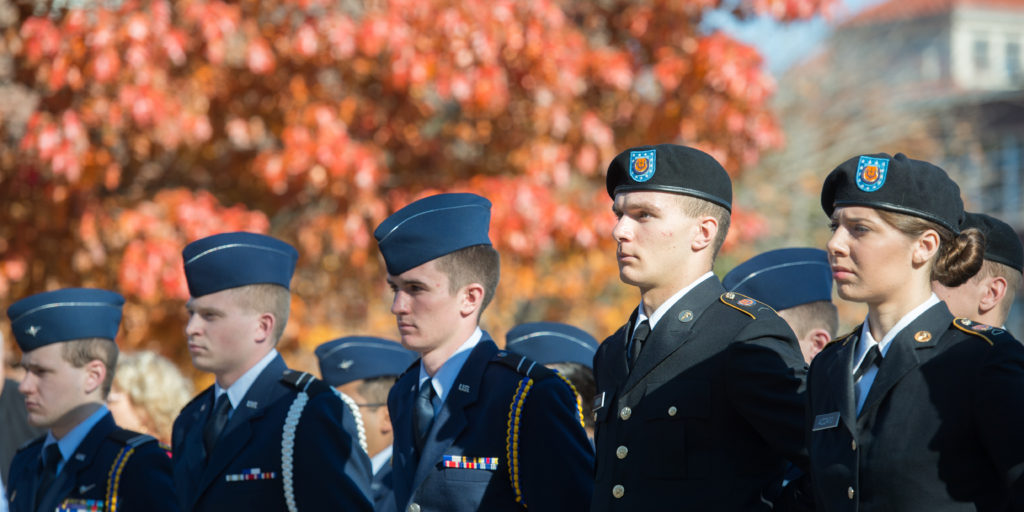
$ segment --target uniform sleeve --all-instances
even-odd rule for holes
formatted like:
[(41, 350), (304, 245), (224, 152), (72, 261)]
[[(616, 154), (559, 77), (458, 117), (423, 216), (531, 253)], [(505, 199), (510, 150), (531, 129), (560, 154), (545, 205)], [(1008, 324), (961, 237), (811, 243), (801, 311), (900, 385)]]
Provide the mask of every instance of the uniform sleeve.
[[(297, 507), (300, 512), (321, 510), (372, 511), (373, 507), (370, 495), (372, 473), (369, 458), (350, 433), (356, 432), (353, 415), (347, 412), (342, 401), (334, 393), (324, 392), (313, 397), (303, 410), (296, 434), (294, 458), (295, 458), (293, 482)], [(267, 448), (281, 450), (280, 446)]]
[(1024, 347), (1015, 340), (997, 340), (978, 376), (978, 383), (975, 395), (976, 411), (975, 415), (981, 438), (993, 463), (1005, 480), (1010, 492), (1010, 510), (1024, 510), (1024, 445), (1021, 435), (1024, 430)]
[(117, 487), (117, 510), (128, 512), (178, 512), (179, 506), (173, 485), (171, 459), (166, 451), (153, 441), (136, 446), (119, 474), (111, 475), (113, 485)]
[(726, 370), (729, 397), (736, 409), (770, 446), (804, 471), (808, 471), (808, 459), (805, 438), (806, 408), (805, 393), (807, 369), (791, 332), (781, 319), (774, 317), (753, 322), (739, 334), (738, 340), (730, 346)]
[(532, 511), (551, 511), (564, 512), (589, 511), (593, 488), (593, 449), (580, 422), (575, 395), (566, 383), (556, 376), (535, 382), (527, 396), (520, 420), (521, 427), (518, 445), (518, 484), (528, 509)]

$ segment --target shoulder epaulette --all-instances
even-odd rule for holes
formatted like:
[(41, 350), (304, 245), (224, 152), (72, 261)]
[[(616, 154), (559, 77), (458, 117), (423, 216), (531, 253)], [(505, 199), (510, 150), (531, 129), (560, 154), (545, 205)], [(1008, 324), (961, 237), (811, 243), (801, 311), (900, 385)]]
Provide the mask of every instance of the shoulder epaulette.
[(720, 301), (746, 314), (752, 318), (756, 319), (759, 312), (765, 309), (774, 312), (776, 311), (766, 304), (741, 294), (734, 292), (726, 292), (720, 296)]
[(522, 355), (504, 350), (499, 350), (491, 361), (501, 364), (510, 368), (514, 371), (525, 377), (537, 380), (541, 380), (555, 375), (554, 371)]
[(320, 393), (333, 391), (332, 387), (315, 377), (311, 373), (292, 370), (286, 370), (279, 381), (295, 389), (300, 392), (304, 392), (308, 394), (310, 398), (320, 394)]
[(158, 441), (155, 437), (148, 435), (121, 428), (116, 428), (108, 434), (108, 438), (112, 439), (120, 443), (133, 448), (151, 441)]
[(994, 345), (994, 342), (1002, 339), (1015, 341), (1012, 335), (1004, 329), (972, 321), (966, 318), (955, 318), (952, 324), (959, 330), (983, 339), (990, 345)]
[(852, 336), (860, 330), (860, 325), (858, 327), (846, 334), (841, 336), (836, 337), (830, 340), (826, 345), (826, 346), (837, 343), (841, 342), (842, 345), (845, 345), (845, 341), (849, 339)]

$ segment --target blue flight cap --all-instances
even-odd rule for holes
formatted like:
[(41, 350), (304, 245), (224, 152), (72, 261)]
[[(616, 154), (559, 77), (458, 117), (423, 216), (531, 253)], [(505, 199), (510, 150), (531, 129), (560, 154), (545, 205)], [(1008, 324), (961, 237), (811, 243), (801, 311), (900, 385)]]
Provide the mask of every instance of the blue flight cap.
[(402, 208), (383, 221), (373, 232), (386, 263), (388, 274), (398, 275), (427, 262), (464, 248), (479, 245), (492, 245), (488, 236), (491, 202), (485, 198), (472, 193), (446, 193), (427, 197), (416, 201)]
[(826, 251), (812, 248), (787, 248), (770, 251), (760, 254), (737, 266), (726, 275), (722, 282), (726, 290), (736, 292), (765, 303), (778, 311), (817, 301), (832, 301), (832, 274)]
[(122, 314), (123, 296), (115, 292), (101, 289), (67, 288), (33, 295), (13, 303), (7, 311), (15, 338), (23, 353), (51, 344), (65, 341), (92, 338), (116, 339)]
[(191, 297), (199, 297), (227, 289), (256, 284), (277, 284), (289, 290), (298, 255), (294, 247), (278, 239), (265, 235), (247, 232), (234, 232), (214, 235), (194, 241), (186, 246), (182, 252), (186, 277)]
[(404, 348), (397, 342), (381, 338), (356, 336), (338, 338), (320, 345), (314, 350), (319, 362), (322, 379), (332, 386), (340, 386), (356, 380), (400, 375), (418, 359), (418, 354)]
[(527, 357), (541, 364), (562, 363), (566, 362), (582, 364), (588, 368), (593, 369), (593, 359), (598, 347), (596, 339), (586, 332), (576, 327), (566, 324), (550, 322), (523, 323), (514, 327), (506, 334), (506, 349), (510, 351)]

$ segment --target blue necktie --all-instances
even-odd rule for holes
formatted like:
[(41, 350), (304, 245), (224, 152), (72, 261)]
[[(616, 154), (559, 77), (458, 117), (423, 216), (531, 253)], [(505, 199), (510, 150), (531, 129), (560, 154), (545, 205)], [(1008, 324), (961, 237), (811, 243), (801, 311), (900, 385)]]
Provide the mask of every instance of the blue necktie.
[(435, 414), (433, 400), (436, 395), (431, 379), (427, 379), (422, 385), (416, 398), (414, 416), (416, 450), (421, 452), (432, 423)]
[(40, 464), (41, 470), (35, 497), (35, 505), (32, 509), (38, 509), (41, 501), (47, 491), (53, 484), (56, 479), (58, 465), (62, 461), (63, 457), (60, 451), (57, 443), (52, 443), (45, 448)]
[(204, 446), (208, 457), (227, 422), (231, 409), (231, 404), (226, 392), (221, 394), (217, 399), (213, 410), (204, 428), (203, 435)]

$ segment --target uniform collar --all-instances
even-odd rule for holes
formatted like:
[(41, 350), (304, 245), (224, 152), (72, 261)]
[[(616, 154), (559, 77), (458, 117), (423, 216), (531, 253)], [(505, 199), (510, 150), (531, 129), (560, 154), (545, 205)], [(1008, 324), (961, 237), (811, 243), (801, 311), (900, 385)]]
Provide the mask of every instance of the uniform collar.
[(44, 451), (50, 444), (57, 443), (62, 456), (62, 460), (58, 465), (57, 471), (59, 472), (74, 453), (95, 425), (106, 416), (109, 412), (106, 406), (101, 404), (100, 408), (76, 426), (62, 438), (58, 440), (54, 437), (52, 431), (48, 431), (43, 447)]
[(391, 458), (393, 453), (393, 445), (388, 445), (378, 453), (371, 458), (372, 473), (375, 475), (386, 465)]
[(668, 311), (689, 292), (706, 280), (714, 276), (713, 272), (709, 271), (698, 278), (690, 284), (677, 292), (657, 308), (649, 318), (645, 311), (642, 300), (639, 306), (637, 318), (634, 325), (638, 325), (645, 320), (649, 320), (649, 325), (652, 330), (663, 315)]
[[(435, 374), (431, 382), (434, 387), (439, 403), (443, 403), (447, 395), (473, 348), (481, 341), (483, 333), (478, 326), (473, 333), (442, 365)], [(429, 377), (421, 361), (418, 380), (419, 388)]]
[(226, 392), (232, 407), (232, 411), (236, 410), (251, 387), (265, 368), (279, 355), (275, 348), (274, 348), (230, 386), (226, 390), (215, 383), (215, 399), (219, 398), (222, 394)]
[(861, 334), (855, 361), (853, 368), (857, 368), (863, 360), (871, 346), (877, 343), (882, 356), (885, 356), (894, 338), (906, 327), (926, 311), (941, 301), (933, 292), (930, 297), (924, 302), (906, 314), (898, 321), (896, 325), (885, 334), (882, 340), (876, 342), (870, 332), (867, 317), (862, 326)]

